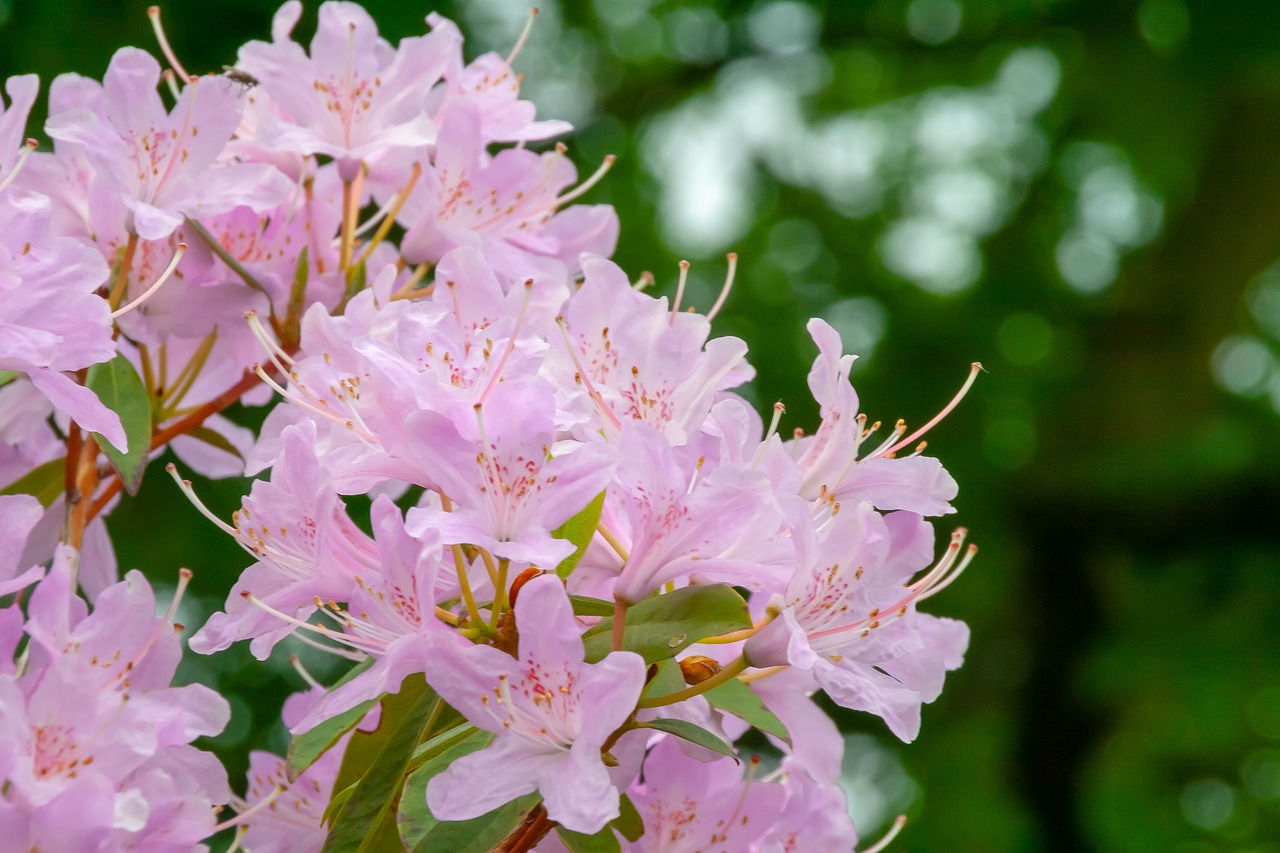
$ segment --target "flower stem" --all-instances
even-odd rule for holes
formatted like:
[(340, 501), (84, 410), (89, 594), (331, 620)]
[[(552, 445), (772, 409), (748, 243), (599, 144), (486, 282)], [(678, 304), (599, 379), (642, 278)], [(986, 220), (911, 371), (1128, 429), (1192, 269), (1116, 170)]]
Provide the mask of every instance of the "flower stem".
[(206, 243), (213, 252), (250, 287), (264, 293), (268, 293), (263, 285), (234, 257), (225, 249), (201, 223), (194, 219), (187, 218), (184, 223), (189, 228)]
[(116, 270), (116, 277), (108, 296), (108, 303), (110, 308), (113, 312), (123, 300), (127, 289), (128, 279), (138, 242), (137, 234), (130, 234)]
[[(735, 677), (749, 666), (744, 656), (739, 658), (724, 667), (717, 673), (704, 681), (680, 691), (665, 695), (643, 699), (638, 702), (637, 708), (648, 708), (659, 707), (678, 703), (707, 692)], [(644, 727), (644, 724), (637, 724), (638, 727)]]
[(619, 651), (623, 648), (625, 625), (625, 616), (628, 605), (622, 598), (615, 598), (613, 619), (612, 626), (612, 647), (613, 651)]

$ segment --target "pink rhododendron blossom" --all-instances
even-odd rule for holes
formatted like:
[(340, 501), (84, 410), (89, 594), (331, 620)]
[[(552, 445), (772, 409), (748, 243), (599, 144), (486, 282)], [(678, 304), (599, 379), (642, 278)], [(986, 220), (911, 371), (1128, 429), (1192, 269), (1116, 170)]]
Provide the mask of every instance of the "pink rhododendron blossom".
[(146, 581), (138, 572), (102, 592), (91, 615), (72, 590), (71, 575), (72, 550), (61, 546), (50, 574), (33, 591), (25, 630), (30, 638), (27, 657), (19, 669), (0, 676), (0, 774), (7, 780), (0, 798), (0, 819), (19, 849), (73, 849), (204, 850), (198, 842), (215, 830), (215, 808), (230, 798), (225, 773), (215, 758), (190, 746), (194, 738), (220, 733), (230, 715), (229, 705), (204, 685), (169, 687), (181, 650), (169, 620), (155, 617), (155, 600)]
[(408, 229), (401, 248), (409, 262), (438, 261), (449, 249), (465, 245), (479, 249), (495, 269), (512, 280), (540, 272), (576, 274), (580, 255), (585, 253), (607, 255), (615, 248), (618, 226), (614, 209), (605, 205), (559, 209), (579, 193), (566, 192), (576, 179), (577, 171), (561, 150), (540, 154), (523, 149), (504, 149), (491, 158), (484, 154), (480, 114), (464, 103), (449, 110), (431, 163), (425, 164), (422, 188), (410, 196), (399, 217)]
[(821, 408), (822, 422), (815, 435), (794, 442), (798, 462), (805, 476), (800, 494), (809, 499), (821, 497), (842, 501), (866, 500), (883, 510), (910, 510), (927, 516), (953, 512), (949, 502), (956, 495), (958, 486), (936, 459), (916, 455), (893, 459), (888, 452), (904, 434), (901, 427), (892, 431), (882, 445), (859, 458), (862, 443), (869, 437), (866, 415), (858, 415), (858, 397), (848, 379), (855, 356), (843, 355), (840, 337), (824, 320), (812, 319), (807, 326), (820, 351), (809, 374), (809, 387)]
[(50, 232), (50, 206), (47, 197), (11, 187), (0, 193), (0, 370), (23, 372), (57, 409), (123, 450), (128, 447), (118, 416), (101, 404), (96, 395), (65, 374), (113, 358), (115, 347), (107, 303), (94, 292), (106, 281), (109, 269), (97, 253), (71, 239), (55, 236)]
[(886, 520), (866, 502), (842, 509), (819, 535), (802, 521), (791, 526), (802, 565), (778, 605), (782, 615), (749, 640), (745, 650), (753, 666), (788, 664), (807, 670), (838, 704), (882, 716), (893, 732), (905, 741), (914, 740), (920, 728), (920, 704), (933, 701), (940, 693), (945, 672), (961, 665), (969, 631), (962, 623), (917, 613), (914, 606), (965, 566), (954, 563), (960, 546), (955, 542), (938, 566), (914, 583), (903, 583), (927, 565), (931, 555), (932, 530), (917, 514), (897, 513)]
[(25, 125), (31, 108), (38, 93), (39, 83), (37, 75), (21, 75), (8, 78), (4, 83), (9, 102), (7, 108), (3, 98), (0, 98), (0, 183), (5, 182), (11, 175), (17, 164), (21, 150), (25, 143)]
[(419, 464), (458, 506), (450, 512), (431, 509), (416, 509), (410, 516), (410, 530), (416, 534), (428, 528), (438, 530), (446, 543), (469, 543), (483, 547), (496, 555), (552, 568), (573, 551), (572, 544), (552, 537), (549, 531), (564, 523), (603, 490), (613, 472), (613, 451), (601, 442), (563, 445), (554, 449), (554, 399), (551, 388), (539, 379), (497, 383), (486, 403), (476, 407), (474, 425), (467, 423), (465, 435), (454, 421), (432, 412), (418, 412), (406, 424), (417, 447)]
[(645, 662), (632, 652), (614, 652), (595, 664), (584, 664), (580, 631), (559, 580), (547, 575), (525, 584), (515, 605), (516, 625), (521, 629), (518, 658), (482, 645), (471, 645), (458, 640), (440, 644), (427, 662), (427, 682), (475, 725), (498, 735), (492, 746), (459, 759), (428, 784), (427, 797), (432, 813), (444, 820), (475, 818), (510, 800), (537, 790), (542, 796), (549, 817), (574, 832), (595, 833), (619, 814), (619, 795), (601, 758), (601, 746), (629, 715), (644, 683)]
[(625, 843), (623, 849), (629, 853), (738, 853), (752, 849), (753, 844), (763, 839), (784, 808), (785, 793), (781, 785), (752, 781), (743, 777), (743, 765), (727, 758), (708, 763), (691, 759), (680, 750), (676, 739), (668, 737), (657, 743), (645, 758), (642, 781), (634, 782), (627, 793), (644, 821), (645, 835), (638, 841)]
[[(514, 66), (528, 29), (504, 57), (489, 52), (467, 63), (457, 26), (430, 14), (428, 32), (390, 45), (358, 4), (323, 2), (309, 46), (293, 41), (303, 5), (290, 0), (222, 75), (190, 75), (150, 11), (170, 76), (143, 50), (118, 50), (101, 81), (66, 73), (49, 88), (51, 152), (22, 140), (38, 80), (10, 77), (0, 109), (0, 487), (0, 711), (0, 847), (14, 850), (185, 853), (222, 830), (251, 852), (326, 850), (344, 832), (436, 849), (441, 822), (468, 822), (535, 793), (541, 802), (504, 831), (503, 849), (562, 851), (573, 833), (623, 833), (624, 792), (643, 817), (644, 835), (620, 849), (669, 853), (848, 853), (857, 840), (838, 781), (845, 742), (813, 694), (880, 716), (905, 741), (967, 649), (967, 627), (917, 610), (969, 564), (960, 529), (936, 563), (930, 517), (951, 513), (956, 482), (917, 442), (965, 395), (979, 367), (941, 413), (913, 431), (869, 423), (850, 380), (853, 359), (828, 323), (808, 324), (819, 351), (807, 378), (822, 419), (811, 435), (753, 410), (746, 343), (711, 333), (737, 269), (731, 254), (723, 290), (705, 314), (685, 304), (689, 265), (681, 262), (671, 295), (653, 296), (610, 260), (619, 232), (613, 207), (576, 203), (608, 172), (612, 157), (582, 181), (566, 147), (525, 148), (570, 128), (537, 118)], [(219, 519), (169, 465), (179, 488), (253, 559), (189, 645), (210, 654), (245, 639), (260, 660), (286, 637), (359, 664), (328, 690), (298, 666), (311, 689), (285, 703), (295, 763), (255, 751), (244, 798), (232, 796), (219, 762), (191, 744), (227, 725), (229, 703), (203, 685), (172, 686), (182, 649), (173, 619), (191, 572), (185, 571), (165, 615), (139, 572), (120, 574), (105, 518), (134, 493), (143, 470), (167, 449), (205, 476), (261, 475), (228, 522)], [(784, 758), (771, 773), (746, 752), (750, 717)], [(231, 406), (271, 404), (261, 427), (249, 428)], [(339, 770), (367, 769), (358, 787), (335, 793)], [(423, 679), (432, 691), (406, 716), (400, 704)], [(116, 357), (100, 401), (99, 368)], [(372, 737), (346, 735), (360, 716)]]
[(357, 575), (377, 565), (377, 552), (373, 542), (351, 522), (316, 459), (314, 426), (306, 422), (290, 429), (284, 437), (284, 451), (270, 481), (258, 481), (233, 518), (234, 526), (213, 519), (259, 560), (243, 574), (228, 596), (226, 613), (215, 614), (191, 640), (192, 649), (205, 654), (224, 649), (237, 640), (253, 638), (253, 653), (264, 659), (276, 642), (293, 631), (294, 625), (277, 617), (305, 618), (315, 610), (315, 597), (345, 599)]
[(644, 424), (628, 423), (620, 436), (617, 488), (610, 490), (606, 500), (620, 540), (628, 553), (619, 573), (613, 595), (634, 603), (667, 582), (684, 578), (695, 572), (704, 579), (751, 583), (755, 576), (762, 573), (758, 564), (743, 553), (753, 550), (743, 544), (762, 541), (777, 529), (781, 518), (771, 514), (769, 481), (760, 472), (723, 466), (703, 477), (696, 465), (684, 467), (662, 434)]
[(715, 393), (749, 380), (754, 373), (745, 362), (746, 344), (737, 338), (725, 337), (706, 340), (711, 327), (704, 316), (678, 312), (678, 306), (669, 307), (666, 298), (655, 299), (635, 291), (620, 268), (601, 257), (584, 261), (584, 281), (565, 310), (569, 339), (575, 351), (575, 368), (585, 381), (592, 383), (603, 409), (604, 427), (616, 429), (625, 420), (641, 420), (662, 430), (673, 444), (682, 444), (701, 426), (716, 399)]
[(39, 579), (44, 574), (39, 566), (23, 566), (21, 561), (28, 536), (43, 514), (43, 509), (37, 499), (28, 495), (0, 495), (0, 595), (5, 595), (25, 587)]
[(354, 3), (330, 1), (320, 5), (318, 27), (307, 52), (288, 37), (301, 15), (302, 3), (289, 1), (276, 13), (272, 42), (252, 42), (241, 48), (237, 66), (254, 75), (281, 110), (281, 116), (267, 116), (258, 130), (260, 141), (268, 148), (300, 154), (323, 154), (337, 159), (344, 181), (354, 178), (360, 163), (396, 147), (426, 145), (435, 141), (435, 125), (427, 111), (427, 97), (461, 43), (454, 33), (442, 30), (420, 37), (407, 38), (394, 48), (378, 36), (377, 26), (365, 10)]
[(290, 192), (291, 184), (282, 174), (265, 164), (236, 164), (216, 162), (240, 121), (242, 92), (235, 83), (219, 76), (192, 80), (171, 112), (166, 110), (157, 91), (161, 70), (155, 59), (143, 51), (125, 47), (114, 55), (103, 82), (105, 114), (80, 106), (50, 116), (45, 129), (53, 138), (81, 145), (100, 179), (113, 188), (130, 213), (128, 231), (146, 240), (159, 240), (173, 233), (185, 217), (222, 213), (242, 204), (261, 210), (275, 206)]

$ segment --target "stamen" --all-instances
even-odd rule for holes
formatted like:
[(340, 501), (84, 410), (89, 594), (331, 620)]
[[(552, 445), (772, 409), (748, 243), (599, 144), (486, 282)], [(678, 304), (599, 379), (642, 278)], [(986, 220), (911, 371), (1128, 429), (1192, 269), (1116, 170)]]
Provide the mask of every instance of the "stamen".
[(224, 853), (237, 853), (241, 848), (241, 844), (248, 831), (248, 827), (242, 826), (237, 828), (231, 844)]
[(230, 828), (244, 824), (252, 816), (266, 809), (285, 792), (286, 786), (277, 783), (269, 794), (253, 806), (235, 817), (218, 824), (211, 830), (212, 835)]
[(411, 175), (405, 186), (394, 194), (392, 200), (382, 208), (367, 222), (355, 230), (352, 238), (360, 236), (375, 223), (383, 219), (382, 225), (370, 240), (356, 263), (357, 267), (368, 260), (376, 248), (385, 238), (395, 223), (396, 218), (422, 173), (421, 163), (415, 162), (412, 168)]
[(589, 397), (596, 405), (598, 409), (605, 418), (616, 430), (621, 431), (622, 424), (599, 392), (593, 385), (587, 372), (579, 359), (578, 353), (569, 337), (567, 325), (563, 317), (557, 317), (556, 322), (561, 331), (566, 349), (574, 364), (577, 375), (585, 387)]
[(173, 478), (185, 496), (189, 499), (199, 512), (211, 521), (221, 530), (239, 540), (240, 536), (240, 531), (225, 522), (210, 510), (199, 498), (193, 489), (191, 481), (183, 479), (178, 473), (176, 467), (173, 463), (168, 463), (165, 467), (166, 472)]
[(642, 271), (637, 279), (632, 285), (633, 289), (637, 291), (642, 291), (655, 283), (655, 277), (650, 271)]
[(605, 156), (601, 164), (594, 173), (574, 189), (555, 199), (550, 208), (559, 208), (582, 196), (598, 183), (611, 168), (616, 161), (616, 155), (610, 154)]
[(597, 531), (606, 542), (622, 560), (625, 564), (629, 559), (629, 552), (603, 522), (598, 522)]
[(484, 390), (480, 396), (477, 405), (482, 405), (499, 380), (502, 371), (505, 367), (516, 345), (516, 341), (526, 316), (534, 282), (531, 278), (525, 280), (523, 297), (514, 327), (509, 337), (507, 345), (499, 361), (493, 370), (489, 380)]
[(727, 257), (728, 265), (725, 281), (719, 296), (706, 316), (708, 321), (713, 321), (727, 300), (735, 279), (738, 257), (737, 253), (728, 253)]
[(426, 296), (431, 292), (431, 288), (423, 288), (421, 292), (416, 291), (417, 286), (432, 268), (430, 262), (424, 261), (416, 266), (410, 277), (391, 297), (391, 301), (408, 298), (413, 298), (420, 295)]
[[(175, 102), (180, 99), (181, 94), (176, 81), (176, 76), (172, 69), (162, 69), (161, 76)], [(239, 134), (239, 129), (236, 133)]]
[(954, 582), (970, 564), (978, 552), (978, 546), (971, 544), (968, 548), (965, 556), (948, 576), (936, 583), (917, 597), (917, 602), (925, 600), (942, 591)]
[(515, 44), (508, 55), (503, 61), (509, 72), (513, 62), (525, 44), (527, 39), (530, 34), (539, 10), (537, 7), (532, 7), (530, 11), (529, 16)]
[(192, 571), (186, 568), (179, 569), (179, 579), (171, 601), (167, 608), (163, 617), (164, 622), (172, 624), (180, 603), (192, 577)]
[(679, 261), (679, 276), (677, 286), (677, 290), (672, 303), (671, 314), (669, 318), (669, 324), (673, 323), (683, 297), (686, 285), (690, 263), (686, 260)]
[(283, 375), (288, 375), (296, 361), (278, 345), (259, 318), (256, 311), (248, 311), (243, 315), (250, 328), (271, 359), (277, 370)]
[(688, 486), (686, 491), (686, 495), (691, 494), (698, 480), (698, 476), (706, 461), (705, 456), (700, 456), (697, 461), (694, 471), (690, 478)]
[(0, 181), (0, 191), (7, 187), (15, 179), (30, 156), (36, 149), (39, 143), (34, 139), (28, 139), (23, 149), (9, 174)]
[[(245, 591), (240, 594), (246, 601), (273, 616), (298, 628), (311, 631), (333, 641), (350, 647), (358, 651), (366, 651), (366, 647), (361, 645), (360, 638), (349, 635), (324, 627), (287, 614), (262, 601), (251, 592)], [(329, 652), (328, 647), (318, 646)], [(294, 635), (301, 639), (304, 635)], [(386, 645), (382, 644), (380, 648)]]
[(152, 27), (162, 52), (176, 73), (184, 83), (190, 83), (194, 78), (189, 74), (178, 60), (166, 36), (160, 21), (160, 8), (156, 6), (150, 6), (147, 11)]
[(357, 662), (365, 660), (370, 656), (363, 653), (342, 648), (332, 647), (319, 642), (299, 632), (294, 632), (291, 636), (294, 640), (323, 652)]
[(308, 685), (312, 688), (320, 688), (322, 686), (309, 672), (301, 662), (297, 655), (290, 655), (289, 659), (289, 663)]
[(890, 829), (878, 842), (860, 853), (879, 853), (887, 847), (896, 837), (901, 831), (907, 820), (906, 815), (899, 815)]
[(188, 246), (184, 243), (179, 243), (170, 262), (158, 278), (150, 287), (134, 300), (112, 312), (110, 316), (113, 320), (140, 306), (152, 296), (172, 275), (185, 254)]
[(974, 383), (979, 372), (984, 370), (980, 362), (975, 362), (971, 365), (970, 374), (961, 388), (953, 398), (935, 417), (914, 433), (889, 449), (888, 453), (892, 453), (911, 444), (921, 437), (942, 420), (954, 409), (965, 396)]

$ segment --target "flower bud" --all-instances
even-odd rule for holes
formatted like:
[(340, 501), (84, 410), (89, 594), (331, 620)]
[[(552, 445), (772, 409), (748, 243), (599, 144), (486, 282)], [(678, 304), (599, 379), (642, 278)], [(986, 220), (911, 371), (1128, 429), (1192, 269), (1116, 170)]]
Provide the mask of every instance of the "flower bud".
[(692, 655), (680, 661), (680, 666), (686, 685), (697, 685), (712, 677), (721, 671), (721, 666), (715, 659), (706, 656)]

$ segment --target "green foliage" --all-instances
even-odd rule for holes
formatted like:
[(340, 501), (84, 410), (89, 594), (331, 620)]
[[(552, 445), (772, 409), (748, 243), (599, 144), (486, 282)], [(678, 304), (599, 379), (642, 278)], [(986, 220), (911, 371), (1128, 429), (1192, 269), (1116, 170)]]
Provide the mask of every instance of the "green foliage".
[(755, 728), (784, 740), (790, 741), (790, 736), (784, 724), (770, 711), (764, 705), (749, 686), (735, 678), (719, 685), (703, 694), (711, 705), (735, 715)]
[(729, 757), (737, 760), (733, 747), (714, 734), (694, 724), (684, 720), (663, 718), (659, 718), (638, 725), (643, 728), (651, 728), (671, 734)]
[(493, 741), (493, 734), (464, 725), (461, 731), (446, 732), (427, 742), (419, 755), (415, 755), (411, 767), (416, 764), (416, 769), (412, 769), (404, 787), (397, 820), (400, 836), (406, 848), (414, 849), (442, 823), (430, 812), (426, 802), (426, 789), (430, 780), (443, 771), (457, 759), (488, 746)]
[(350, 778), (358, 766), (355, 789), (333, 819), (322, 853), (342, 853), (353, 850), (363, 853), (399, 848), (394, 819), (406, 769), (415, 748), (432, 725), (442, 703), (420, 676), (412, 676), (404, 682), (399, 693), (384, 698), (378, 729), (361, 739), (362, 731), (353, 735), (345, 754), (335, 790), (341, 790), (344, 777)]
[(564, 559), (555, 570), (562, 579), (568, 577), (585, 553), (596, 531), (605, 499), (605, 492), (602, 491), (582, 510), (552, 532), (553, 537), (567, 540), (576, 546), (574, 553)]
[(620, 853), (621, 845), (611, 825), (607, 825), (594, 835), (587, 835), (568, 830), (563, 827), (556, 827), (556, 833), (572, 853)]
[(110, 361), (91, 366), (88, 371), (85, 385), (98, 396), (102, 403), (120, 417), (129, 448), (124, 453), (96, 434), (98, 443), (122, 480), (125, 491), (132, 495), (136, 494), (140, 485), (150, 450), (152, 418), (151, 398), (133, 366), (124, 355), (118, 355)]
[(539, 799), (535, 793), (509, 802), (480, 817), (463, 821), (440, 821), (413, 849), (415, 853), (435, 853), (440, 850), (452, 853), (485, 853), (509, 834), (538, 803)]
[[(737, 592), (723, 583), (685, 587), (666, 594), (652, 596), (633, 605), (626, 610), (623, 649), (639, 653), (649, 664), (667, 659), (702, 639), (749, 627), (751, 623), (745, 602)], [(587, 661), (599, 661), (611, 651), (611, 637), (613, 617), (603, 619), (583, 635)]]
[(291, 739), (286, 756), (288, 779), (294, 780), (340, 740), (348, 732), (360, 723), (372, 708), (378, 705), (379, 699), (371, 699), (324, 721), (313, 728)]
[(0, 491), (0, 495), (28, 494), (37, 498), (43, 507), (47, 508), (64, 492), (66, 477), (66, 458), (58, 458), (36, 468)]
[(571, 594), (569, 597), (574, 614), (578, 616), (611, 617), (614, 611), (614, 605), (610, 602), (599, 599), (578, 595)]

